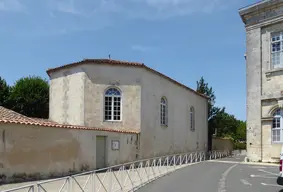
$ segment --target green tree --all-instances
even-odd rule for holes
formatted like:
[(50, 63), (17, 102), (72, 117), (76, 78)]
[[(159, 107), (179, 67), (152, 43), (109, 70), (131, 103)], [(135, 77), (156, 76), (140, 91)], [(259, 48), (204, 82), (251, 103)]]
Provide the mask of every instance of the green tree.
[(2, 78), (0, 76), (0, 106), (8, 107), (8, 99), (10, 92), (10, 88), (6, 81)]
[(201, 93), (207, 96), (208, 98), (208, 149), (211, 150), (212, 136), (215, 132), (217, 137), (226, 137), (231, 138), (234, 142), (235, 148), (245, 148), (245, 144), (244, 143), (240, 143), (239, 141), (244, 140), (246, 140), (246, 123), (237, 119), (234, 115), (229, 114), (225, 112), (225, 108), (216, 107), (215, 105), (216, 97), (212, 87), (209, 87), (208, 82), (207, 84), (202, 76), (201, 78), (198, 82), (197, 80), (197, 92)]
[(215, 102), (216, 98), (215, 94), (212, 88), (213, 87), (209, 87), (208, 82), (207, 84), (202, 76), (201, 78), (198, 82), (197, 80), (197, 92), (201, 93), (202, 94), (207, 96), (208, 98), (208, 121), (209, 121), (219, 113), (223, 113), (225, 110), (225, 108), (220, 108), (215, 106)]
[(236, 134), (236, 131), (239, 125), (239, 121), (233, 116), (235, 115), (231, 115), (225, 112), (220, 112), (222, 113), (218, 113), (213, 119), (213, 127), (217, 129), (217, 136), (220, 137), (230, 137), (234, 138)]
[(225, 108), (220, 108), (215, 106), (215, 102), (216, 98), (215, 94), (212, 88), (213, 87), (209, 87), (208, 82), (207, 84), (202, 76), (201, 78), (198, 82), (197, 80), (197, 87), (196, 91), (208, 97), (208, 134), (208, 150), (211, 150), (212, 144), (212, 136), (215, 131), (215, 128), (219, 126), (217, 124), (219, 121), (219, 119), (224, 112), (225, 112)]
[(246, 141), (246, 121), (242, 121), (240, 120), (237, 122), (239, 122), (238, 126), (236, 130), (235, 140), (240, 141)]
[(9, 98), (9, 102), (11, 106), (10, 108), (15, 111), (30, 117), (44, 118), (48, 118), (49, 110), (49, 86), (48, 81), (37, 76), (28, 76), (30, 77), (26, 77), (19, 79), (11, 89), (10, 95)]

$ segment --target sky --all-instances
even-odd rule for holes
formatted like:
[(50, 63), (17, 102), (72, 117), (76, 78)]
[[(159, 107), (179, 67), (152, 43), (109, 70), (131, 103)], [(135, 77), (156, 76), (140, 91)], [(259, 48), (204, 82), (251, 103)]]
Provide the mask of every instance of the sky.
[(238, 9), (256, 2), (256, 0), (110, 0), (0, 0), (0, 52), (1, 61), (0, 74), (11, 86), (19, 78), (31, 75), (36, 75), (48, 79), (46, 72), (47, 69), (88, 58), (107, 58), (110, 53), (112, 59), (142, 62), (148, 66), (196, 90), (196, 81), (203, 77), (213, 89), (216, 95), (216, 106), (226, 107), (226, 111), (242, 120), (246, 120), (246, 69), (244, 56), (245, 50), (245, 29), (238, 13)]

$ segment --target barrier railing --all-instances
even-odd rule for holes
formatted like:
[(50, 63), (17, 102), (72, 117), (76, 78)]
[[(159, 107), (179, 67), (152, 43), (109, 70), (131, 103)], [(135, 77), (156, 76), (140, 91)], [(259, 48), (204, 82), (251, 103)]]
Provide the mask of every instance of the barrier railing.
[(217, 159), (231, 155), (231, 151), (213, 151), (207, 152), (200, 151), (188, 153), (171, 155), (161, 157), (141, 160), (124, 164), (86, 172), (65, 177), (43, 181), (17, 188), (5, 190), (1, 192), (10, 192), (14, 191), (19, 192), (21, 191), (26, 192), (76, 192), (100, 192), (133, 191), (154, 180), (176, 170), (191, 164), (208, 160)]

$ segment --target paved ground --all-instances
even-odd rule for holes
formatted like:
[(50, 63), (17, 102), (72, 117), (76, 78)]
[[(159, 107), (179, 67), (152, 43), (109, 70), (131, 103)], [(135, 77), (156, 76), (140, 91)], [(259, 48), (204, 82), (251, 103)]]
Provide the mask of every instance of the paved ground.
[(142, 192), (147, 192), (151, 191), (158, 192), (229, 192), (279, 192), (283, 192), (283, 186), (277, 186), (276, 181), (279, 169), (278, 166), (248, 164), (243, 162), (244, 157), (236, 157), (232, 158), (226, 158), (219, 160), (204, 162), (187, 167), (184, 168), (172, 173), (144, 186), (137, 191)]
[[(283, 192), (283, 187), (277, 185), (276, 182), (278, 171), (278, 165), (273, 166), (264, 164), (252, 164), (243, 163), (244, 157), (239, 156), (232, 158), (226, 158), (187, 165), (178, 166), (180, 169), (156, 180), (139, 189), (139, 192), (148, 192), (152, 191), (161, 192), (227, 192), (250, 192)], [(69, 180), (72, 184), (72, 191), (83, 191), (80, 187), (86, 186), (85, 191), (93, 191), (93, 189), (100, 192), (120, 189), (120, 183), (127, 189), (145, 182), (149, 179), (153, 178), (156, 173), (164, 173), (171, 169), (174, 169), (174, 166), (159, 166), (157, 167), (145, 167), (127, 171), (119, 171), (100, 173), (93, 175), (88, 174), (84, 176), (76, 177), (76, 183), (74, 179)], [(58, 191), (62, 186), (62, 189), (67, 190), (69, 185), (64, 185), (66, 180), (63, 179), (58, 181), (54, 182), (37, 185), (34, 185), (35, 182), (30, 182), (4, 185), (0, 186), (0, 191), (17, 187), (30, 184), (37, 187), (42, 187), (49, 192)], [(27, 189), (17, 190), (17, 192), (27, 192)]]

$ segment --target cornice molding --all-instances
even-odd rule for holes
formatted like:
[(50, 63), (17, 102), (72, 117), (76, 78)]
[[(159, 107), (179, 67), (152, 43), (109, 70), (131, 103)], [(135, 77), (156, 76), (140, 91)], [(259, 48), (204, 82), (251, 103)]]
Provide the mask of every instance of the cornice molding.
[(246, 28), (259, 24), (260, 24), (267, 21), (283, 16), (283, 0), (271, 0), (242, 10), (240, 10), (240, 15), (242, 19), (245, 24)]

